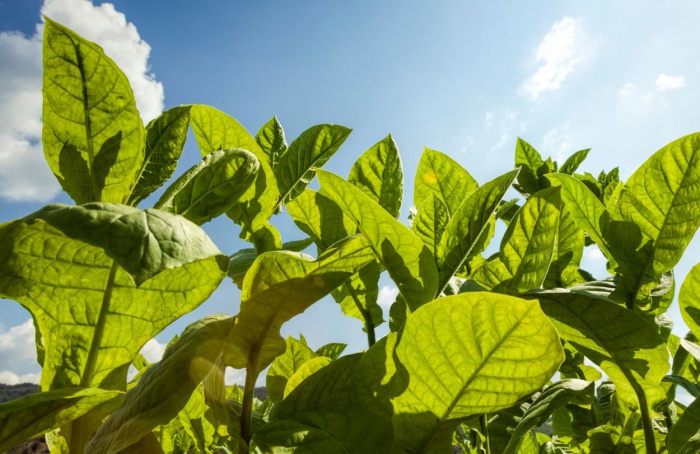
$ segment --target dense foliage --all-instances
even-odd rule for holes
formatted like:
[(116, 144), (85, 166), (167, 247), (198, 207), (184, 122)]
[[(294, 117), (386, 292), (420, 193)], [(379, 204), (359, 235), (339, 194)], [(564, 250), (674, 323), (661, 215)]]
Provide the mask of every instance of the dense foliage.
[[(389, 135), (359, 157), (346, 179), (320, 169), (341, 147), (351, 130), (330, 123), (311, 127), (288, 145), (281, 125), (274, 117), (253, 137), (235, 119), (209, 106), (191, 105), (172, 108), (144, 127), (126, 77), (99, 47), (47, 18), (44, 39), (43, 145), (47, 163), (76, 205), (52, 205), (0, 227), (0, 296), (20, 302), (32, 315), (37, 333), (37, 356), (42, 367), (41, 392), (0, 405), (0, 451), (45, 432), (53, 453), (130, 453), (287, 452), (310, 453), (449, 453), (454, 445), (466, 453), (700, 453), (700, 399), (686, 407), (674, 397), (679, 385), (696, 398), (700, 393), (700, 265), (694, 267), (680, 287), (678, 303), (691, 332), (684, 340), (672, 334), (668, 310), (674, 301), (674, 269), (700, 224), (700, 132), (678, 139), (655, 153), (624, 183), (615, 169), (598, 175), (575, 173), (589, 150), (580, 150), (560, 165), (518, 139), (514, 169), (482, 185), (447, 155), (426, 148), (416, 172), (410, 227), (397, 220), (403, 197), (403, 169), (396, 144)], [(369, 343), (366, 352), (343, 355), (344, 344), (328, 344), (314, 351), (303, 338), (281, 338), (280, 326), (329, 294), (345, 315), (361, 320)], [(169, 345), (161, 361), (151, 365), (138, 353), (145, 343), (174, 320), (200, 306), (228, 275), (241, 289), (240, 311), (236, 316), (212, 315), (193, 323)], [(229, 216), (252, 247), (225, 256), (199, 226), (220, 215)], [(138, 208), (140, 203), (172, 177), (191, 126), (203, 159), (169, 185), (153, 208)], [(610, 276), (599, 281), (579, 266), (585, 248), (598, 248), (606, 258)], [(269, 219), (286, 211), (309, 239), (285, 243)], [(386, 315), (377, 303), (378, 280), (385, 271), (401, 292)], [(224, 385), (224, 368), (246, 369), (245, 388)], [(496, 254), (483, 256), (499, 223), (507, 225)], [(267, 399), (254, 398), (255, 383), (267, 366)], [(378, 340), (374, 329), (387, 319), (392, 332)], [(520, 192), (521, 199), (503, 200), (511, 187)], [(551, 433), (533, 431), (551, 419)], [(127, 369), (133, 365), (139, 373), (127, 382)], [(317, 175), (320, 191), (306, 187)], [(302, 252), (315, 243), (316, 257)]]

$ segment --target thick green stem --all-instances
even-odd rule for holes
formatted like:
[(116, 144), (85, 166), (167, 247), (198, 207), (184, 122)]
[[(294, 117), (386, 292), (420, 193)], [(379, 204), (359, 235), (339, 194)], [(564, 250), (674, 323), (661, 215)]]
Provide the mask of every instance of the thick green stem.
[(252, 421), (252, 407), (253, 403), (255, 386), (259, 372), (257, 370), (257, 360), (254, 364), (250, 364), (247, 369), (244, 387), (244, 394), (242, 403), (241, 418), (241, 436), (247, 444), (250, 442)]
[(655, 437), (650, 414), (649, 411), (649, 406), (643, 389), (635, 380), (629, 380), (638, 398), (641, 412), (641, 416), (647, 454), (657, 454)]
[[(93, 386), (93, 379), (98, 355), (103, 336), (112, 296), (116, 274), (118, 267), (117, 263), (113, 261), (109, 272), (97, 321), (94, 330), (93, 336), (85, 366), (79, 385), (81, 387), (89, 387)], [(70, 437), (70, 447), (69, 452), (72, 454), (82, 454), (84, 451), (84, 447), (88, 440), (91, 430), (87, 425), (88, 420), (84, 416), (77, 419), (71, 424)]]
[(488, 424), (487, 415), (483, 413), (480, 417), (480, 423), (482, 435), (484, 436), (485, 440), (485, 450), (486, 454), (490, 454), (491, 453), (490, 449), (490, 445), (488, 429)]
[(367, 334), (369, 348), (373, 346), (376, 341), (375, 331), (375, 327), (372, 321), (371, 315), (369, 311), (364, 308), (356, 295), (354, 290), (351, 285), (345, 283), (344, 285), (353, 299), (357, 308), (362, 315), (364, 320), (365, 327)]

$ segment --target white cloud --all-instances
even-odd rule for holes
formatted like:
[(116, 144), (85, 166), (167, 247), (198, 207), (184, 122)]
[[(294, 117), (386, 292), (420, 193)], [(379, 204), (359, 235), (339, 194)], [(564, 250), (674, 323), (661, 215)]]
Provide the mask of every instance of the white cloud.
[(491, 147), (490, 151), (494, 151), (501, 148), (507, 144), (509, 135), (506, 133), (502, 133), (498, 141)]
[(672, 76), (665, 74), (660, 74), (657, 79), (655, 83), (657, 90), (662, 91), (672, 90), (682, 88), (685, 84), (685, 76)]
[(238, 369), (234, 369), (228, 366), (225, 370), (224, 380), (226, 385), (229, 386), (235, 384), (241, 385), (242, 386), (245, 382), (246, 373), (245, 370)]
[(39, 384), (41, 375), (40, 373), (33, 373), (18, 375), (12, 372), (6, 371), (0, 371), (0, 383), (11, 385), (19, 384), (24, 383), (30, 383)]
[[(0, 32), (0, 85), (4, 88), (0, 94), (0, 198), (12, 201), (35, 201), (46, 202), (52, 199), (61, 188), (44, 161), (41, 143), (41, 105), (42, 101), (41, 46), (43, 23), (38, 23), (34, 35), (26, 37), (16, 32)], [(150, 47), (140, 37), (134, 24), (127, 22), (125, 16), (108, 3), (96, 6), (87, 0), (45, 0), (41, 13), (65, 25), (90, 40), (99, 43), (121, 68), (130, 80), (143, 120), (147, 121), (158, 115), (163, 109), (163, 87), (149, 71), (148, 62)]]
[(493, 124), (494, 114), (495, 116), (495, 110), (490, 110), (492, 111), (488, 111), (485, 115), (484, 124), (486, 128), (490, 128)]
[(570, 153), (573, 147), (572, 144), (572, 136), (570, 132), (570, 123), (565, 123), (564, 125), (550, 130), (546, 132), (543, 138), (543, 145), (550, 155), (552, 155), (557, 162), (563, 162)]
[(381, 287), (379, 291), (377, 302), (381, 306), (383, 310), (388, 311), (390, 307), (395, 301), (399, 293), (398, 288), (392, 285), (386, 285)]
[(151, 339), (143, 346), (140, 352), (149, 363), (153, 363), (157, 362), (161, 360), (166, 348), (166, 344), (161, 343), (155, 339)]
[(0, 383), (13, 384), (27, 382), (38, 383), (40, 377), (40, 373), (33, 373), (19, 374), (14, 371), (30, 369), (38, 369), (39, 367), (36, 361), (35, 330), (31, 318), (20, 325), (12, 327), (6, 331), (0, 327)]
[(544, 93), (558, 90), (566, 79), (582, 61), (589, 57), (591, 50), (586, 44), (587, 40), (584, 28), (580, 20), (565, 16), (560, 22), (555, 23), (540, 43), (536, 52), (536, 62), (542, 64), (533, 75), (524, 81), (518, 90), (519, 95), (536, 101)]

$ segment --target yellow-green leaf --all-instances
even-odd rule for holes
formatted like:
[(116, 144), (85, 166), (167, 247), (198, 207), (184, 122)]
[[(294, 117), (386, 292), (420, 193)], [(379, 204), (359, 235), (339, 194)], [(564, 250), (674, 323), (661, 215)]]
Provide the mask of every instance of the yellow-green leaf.
[(144, 129), (128, 79), (100, 47), (50, 19), (46, 18), (43, 41), (43, 126), (42, 139), (45, 158), (64, 189), (78, 204), (98, 201), (124, 203), (129, 195), (144, 158), (143, 147)]
[(440, 452), (448, 446), (452, 431), (460, 421), (469, 416), (494, 412), (512, 406), (541, 388), (557, 370), (564, 357), (558, 334), (536, 302), (493, 293), (472, 292), (442, 298), (422, 307), (408, 317), (396, 354), (409, 376), (407, 389), (394, 400), (394, 428), (397, 452), (420, 453)]

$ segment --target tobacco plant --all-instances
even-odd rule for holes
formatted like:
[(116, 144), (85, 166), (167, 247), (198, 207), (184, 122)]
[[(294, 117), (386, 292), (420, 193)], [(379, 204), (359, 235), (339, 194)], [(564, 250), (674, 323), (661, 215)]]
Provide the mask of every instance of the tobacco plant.
[[(398, 221), (403, 195), (403, 170), (396, 142), (389, 135), (360, 155), (346, 179), (320, 169), (341, 146), (351, 131), (338, 125), (314, 125), (288, 145), (280, 122), (274, 117), (253, 137), (233, 118), (207, 105), (173, 107), (144, 127), (126, 77), (99, 47), (47, 18), (44, 39), (43, 147), (48, 165), (76, 205), (52, 205), (0, 227), (0, 296), (19, 302), (33, 315), (38, 358), (42, 367), (41, 392), (0, 406), (0, 451), (45, 432), (52, 452), (88, 453), (447, 453), (456, 448), (465, 453), (700, 453), (700, 399), (686, 406), (675, 398), (679, 386), (696, 399), (700, 394), (700, 264), (693, 268), (681, 286), (677, 304), (691, 332), (683, 340), (672, 334), (668, 311), (676, 295), (673, 271), (700, 224), (700, 132), (678, 139), (656, 152), (624, 183), (616, 169), (597, 175), (576, 173), (589, 151), (580, 150), (560, 165), (520, 139), (516, 143), (515, 168), (482, 185), (448, 155), (426, 148), (417, 168), (409, 226)], [(343, 355), (345, 344), (329, 344), (313, 350), (303, 337), (282, 339), (280, 326), (329, 294), (345, 315), (359, 319), (367, 335), (367, 351)], [(202, 304), (227, 275), (242, 289), (238, 315), (212, 315), (195, 322), (171, 341), (161, 361), (151, 365), (138, 353), (142, 346), (171, 322)], [(252, 247), (225, 256), (199, 226), (221, 214), (231, 219)], [(190, 127), (204, 158), (170, 184), (151, 209), (138, 206), (173, 176)], [(579, 267), (585, 248), (598, 248), (607, 260), (608, 278), (598, 279)], [(308, 239), (285, 242), (270, 220), (273, 215), (290, 216)], [(379, 278), (386, 272), (400, 292), (387, 315), (377, 303)], [(224, 368), (246, 369), (245, 386), (225, 386)], [(499, 222), (507, 226), (495, 253), (484, 257)], [(266, 369), (266, 400), (254, 397), (255, 384)], [(392, 332), (378, 340), (375, 329), (387, 319)], [(317, 175), (320, 191), (307, 187)], [(521, 197), (504, 200), (513, 187)], [(126, 380), (130, 365), (139, 373)], [(316, 257), (304, 253), (314, 243)]]

